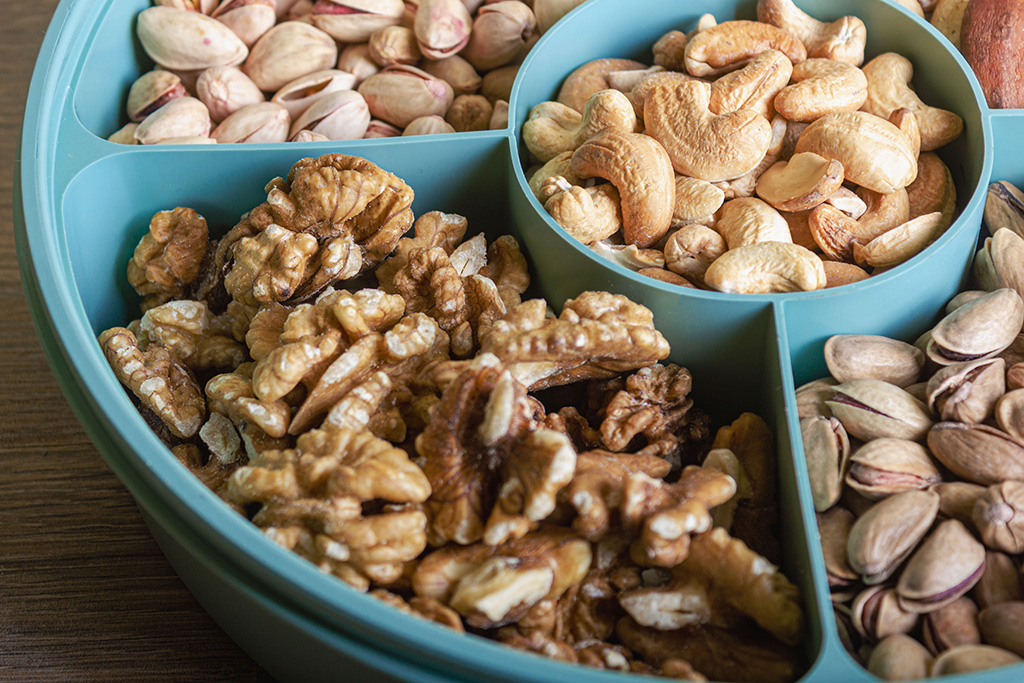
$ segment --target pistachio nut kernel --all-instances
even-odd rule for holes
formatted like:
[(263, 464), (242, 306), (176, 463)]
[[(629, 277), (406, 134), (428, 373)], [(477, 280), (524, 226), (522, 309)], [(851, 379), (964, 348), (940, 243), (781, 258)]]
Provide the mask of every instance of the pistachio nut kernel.
[(975, 503), (972, 515), (973, 522), (983, 542), (990, 548), (1010, 554), (1024, 553), (1024, 482), (1009, 480), (990, 486), (986, 491)]
[(846, 484), (864, 496), (873, 499), (880, 499), (893, 494), (912, 489), (922, 489), (941, 481), (942, 476), (926, 448), (917, 442), (901, 439), (883, 437), (869, 442), (857, 449), (850, 458), (850, 466), (845, 479)]
[(1006, 181), (999, 181), (989, 185), (987, 192), (983, 216), (985, 225), (993, 235), (1001, 228), (1007, 228), (1019, 235), (1024, 236), (1024, 194), (1014, 185)]
[(943, 318), (932, 330), (926, 353), (929, 358), (941, 365), (993, 357), (1008, 347), (1020, 332), (1024, 317), (1024, 302), (1015, 290), (1003, 287), (965, 304)]
[(841, 421), (849, 434), (864, 441), (884, 437), (900, 438), (917, 441), (925, 438), (933, 423), (926, 406), (903, 389), (883, 381), (872, 379), (854, 379), (833, 387), (834, 397), (826, 402), (833, 415)]
[(896, 585), (901, 605), (908, 610), (924, 613), (936, 610), (963, 596), (980, 580), (985, 564), (985, 548), (959, 520), (949, 519), (939, 523), (923, 541), (904, 566)]
[(888, 497), (873, 505), (858, 518), (851, 529), (847, 546), (847, 554), (850, 567), (862, 576), (866, 584), (871, 585), (881, 583), (890, 577), (928, 531), (938, 512), (939, 498), (938, 494), (924, 490), (912, 490)]
[(831, 336), (826, 342), (824, 349), (825, 360), (831, 375), (840, 382), (861, 378), (878, 379), (903, 388), (917, 381), (925, 363), (924, 354), (911, 344), (879, 335), (848, 334)]
[(800, 424), (804, 451), (816, 511), (823, 512), (836, 503), (840, 497), (842, 481), (850, 455), (850, 442), (845, 430), (837, 418), (811, 417), (801, 420)]
[(988, 486), (1009, 479), (1024, 480), (1024, 445), (1003, 431), (984, 424), (967, 424), (947, 421), (937, 423), (927, 435), (927, 444), (932, 454), (955, 475), (970, 482)]
[(145, 119), (149, 115), (171, 100), (180, 97), (186, 96), (186, 90), (179, 76), (170, 72), (158, 69), (145, 73), (134, 82), (129, 90), (127, 102), (127, 111), (130, 121), (138, 123)]
[(954, 364), (942, 367), (929, 379), (926, 390), (928, 408), (943, 420), (970, 423), (979, 423), (991, 416), (998, 401), (1005, 391), (1005, 363), (1000, 357)]

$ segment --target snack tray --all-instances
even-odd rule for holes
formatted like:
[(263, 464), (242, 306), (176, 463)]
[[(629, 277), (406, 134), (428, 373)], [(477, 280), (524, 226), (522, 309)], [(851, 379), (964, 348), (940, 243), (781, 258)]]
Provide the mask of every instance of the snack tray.
[[(262, 186), (301, 158), (335, 151), (364, 157), (402, 178), (416, 191), (415, 215), (436, 209), (468, 216), (469, 234), (516, 235), (531, 265), (532, 294), (545, 296), (555, 310), (584, 289), (620, 292), (654, 310), (655, 324), (672, 344), (671, 360), (693, 371), (695, 401), (720, 427), (747, 410), (764, 416), (776, 437), (784, 572), (802, 591), (807, 619), (803, 682), (877, 680), (849, 657), (840, 642), (832, 612), (796, 415), (794, 387), (827, 374), (822, 356), (824, 340), (837, 333), (883, 334), (911, 341), (936, 321), (944, 304), (965, 284), (981, 221), (985, 189), (993, 180), (1024, 181), (1024, 163), (1016, 150), (1024, 138), (1024, 112), (990, 110), (968, 65), (952, 45), (927, 23), (888, 0), (802, 0), (798, 6), (822, 21), (853, 13), (868, 25), (868, 56), (896, 50), (915, 63), (914, 87), (927, 103), (957, 112), (966, 121), (964, 134), (940, 153), (957, 181), (959, 219), (928, 250), (894, 270), (835, 290), (781, 295), (732, 295), (679, 288), (648, 279), (597, 257), (560, 231), (530, 192), (523, 174), (518, 129), (534, 104), (553, 98), (562, 79), (579, 64), (602, 57), (631, 57), (651, 64), (650, 46), (669, 29), (689, 30), (706, 11), (720, 19), (754, 18), (754, 1), (590, 0), (546, 33), (523, 63), (511, 96), (509, 126), (503, 130), (418, 137), (312, 143), (148, 147), (115, 145), (104, 139), (121, 125), (128, 86), (151, 65), (134, 36), (134, 19), (150, 0), (62, 0), (54, 16), (36, 65), (26, 109), (15, 190), (17, 252), (27, 297), (46, 355), (68, 401), (104, 458), (133, 495), (158, 543), (189, 589), (231, 637), (278, 680), (549, 681), (628, 681), (634, 676), (567, 665), (459, 634), (400, 612), (350, 588), (272, 542), (230, 509), (179, 464), (147, 426), (108, 367), (95, 338), (100, 331), (137, 317), (137, 297), (126, 282), (124, 267), (155, 211), (189, 205), (207, 218), (212, 232), (228, 230), (243, 212), (263, 201)], [(1024, 664), (1012, 668), (948, 679), (992, 682), (1024, 679)]]

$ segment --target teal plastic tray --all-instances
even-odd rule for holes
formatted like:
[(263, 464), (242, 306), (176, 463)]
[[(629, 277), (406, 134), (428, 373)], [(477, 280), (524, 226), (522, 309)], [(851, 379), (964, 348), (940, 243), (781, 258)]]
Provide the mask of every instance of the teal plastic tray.
[[(273, 675), (283, 681), (332, 680), (494, 681), (538, 682), (570, 679), (594, 683), (641, 679), (562, 664), (453, 632), (406, 615), (352, 589), (271, 542), (199, 483), (149, 430), (110, 371), (95, 340), (99, 331), (134, 318), (138, 300), (123, 276), (128, 257), (156, 211), (184, 204), (199, 210), (215, 229), (225, 230), (260, 200), (266, 180), (285, 173), (298, 158), (336, 151), (365, 157), (405, 179), (416, 190), (415, 213), (436, 209), (467, 215), (472, 232), (516, 235), (531, 261), (535, 291), (556, 306), (585, 289), (606, 289), (627, 294), (654, 310), (656, 323), (673, 345), (672, 360), (693, 370), (696, 403), (709, 411), (720, 426), (748, 409), (765, 417), (777, 438), (784, 571), (802, 590), (808, 623), (803, 650), (805, 683), (877, 680), (846, 655), (836, 632), (802, 456), (793, 387), (825, 373), (821, 350), (826, 337), (841, 332), (883, 333), (912, 340), (936, 319), (938, 311), (963, 284), (977, 237), (985, 188), (992, 179), (1022, 180), (1024, 165), (1015, 152), (1024, 112), (990, 112), (967, 64), (940, 34), (912, 14), (884, 0), (806, 0), (799, 5), (822, 20), (855, 13), (869, 25), (868, 55), (899, 50), (916, 64), (915, 86), (927, 102), (959, 112), (967, 125), (963, 136), (942, 153), (958, 184), (960, 218), (927, 252), (896, 270), (837, 290), (803, 294), (740, 296), (671, 288), (595, 258), (553, 225), (526, 186), (517, 131), (532, 105), (552, 97), (562, 79), (578, 65), (597, 57), (636, 57), (650, 63), (650, 45), (668, 29), (689, 29), (704, 11), (726, 18), (754, 18), (754, 3), (701, 0), (592, 0), (578, 8), (542, 38), (522, 66), (510, 102), (510, 125), (504, 130), (428, 137), (321, 143), (126, 148), (103, 139), (121, 126), (128, 85), (150, 65), (134, 37), (134, 18), (149, 0), (64, 0), (57, 10), (40, 53), (27, 104), (16, 181), (16, 235), (24, 286), (47, 357), (72, 407), (108, 463), (136, 499), (155, 537), (186, 584), (227, 633)], [(1024, 666), (969, 677), (982, 682), (1020, 680)]]

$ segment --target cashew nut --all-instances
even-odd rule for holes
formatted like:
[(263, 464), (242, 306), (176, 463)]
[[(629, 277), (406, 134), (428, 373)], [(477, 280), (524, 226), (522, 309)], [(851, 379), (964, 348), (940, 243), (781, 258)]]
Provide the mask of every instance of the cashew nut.
[(644, 120), (648, 134), (660, 142), (668, 152), (675, 170), (681, 174), (710, 181), (726, 180), (738, 177), (754, 168), (765, 156), (772, 138), (772, 127), (764, 117), (754, 112), (743, 110), (717, 116), (708, 110), (711, 92), (710, 84), (695, 80), (676, 84), (670, 87), (655, 87), (645, 99)]
[(639, 121), (643, 121), (645, 102), (649, 93), (658, 87), (667, 86), (690, 81), (699, 80), (683, 72), (671, 71), (662, 71), (648, 75), (635, 85), (628, 95)]
[(669, 155), (656, 140), (646, 135), (611, 128), (607, 128), (594, 135), (577, 149), (572, 158), (572, 168), (581, 178), (602, 177), (613, 183), (620, 192), (624, 240), (639, 247), (647, 247), (662, 237), (670, 227), (675, 201), (675, 177)]
[(775, 49), (784, 53), (793, 64), (803, 61), (807, 56), (804, 45), (790, 33), (768, 23), (744, 20), (725, 21), (701, 31), (690, 38), (685, 49), (685, 67), (690, 74), (698, 77), (717, 76), (739, 68), (765, 50)]
[(637, 274), (671, 284), (688, 288), (697, 288), (683, 277), (671, 271), (664, 268), (652, 268), (640, 269)]
[(724, 203), (718, 214), (715, 229), (726, 241), (730, 250), (746, 245), (762, 242), (780, 242), (791, 243), (792, 239), (787, 221), (777, 211), (764, 201), (755, 197), (745, 197), (731, 200)]
[(607, 183), (588, 188), (571, 186), (549, 198), (545, 204), (545, 208), (555, 221), (571, 235), (587, 246), (596, 241), (608, 238), (618, 232), (622, 223), (619, 205), (619, 194), (613, 185)]
[(757, 15), (759, 20), (778, 27), (798, 38), (803, 44), (809, 57), (820, 57), (848, 63), (859, 66), (863, 63), (866, 40), (866, 27), (859, 18), (852, 16), (845, 16), (831, 23), (820, 22), (799, 9), (792, 0), (758, 0)]
[(760, 242), (729, 250), (710, 265), (705, 275), (705, 282), (708, 286), (721, 292), (736, 293), (761, 293), (809, 291), (825, 288), (826, 278), (821, 259), (811, 251), (796, 244), (781, 242)]
[(563, 83), (556, 98), (557, 101), (577, 111), (582, 113), (588, 99), (594, 93), (611, 87), (607, 80), (607, 75), (612, 72), (637, 69), (646, 69), (647, 65), (637, 61), (626, 59), (600, 59), (585, 63), (570, 73)]
[(756, 186), (756, 194), (776, 209), (782, 211), (800, 211), (810, 209), (825, 201), (841, 187), (844, 178), (842, 164), (834, 159), (830, 160), (813, 153), (800, 153), (795, 155), (788, 161), (779, 161), (761, 175)]
[(888, 268), (901, 264), (920, 252), (943, 232), (941, 212), (933, 212), (910, 220), (870, 241), (865, 246), (856, 241), (853, 246), (853, 256), (858, 265), (880, 268)]
[(539, 201), (544, 202), (552, 195), (541, 190), (550, 178), (560, 177), (570, 185), (582, 185), (583, 181), (572, 171), (571, 162), (573, 151), (565, 151), (553, 157), (530, 175), (529, 186)]
[(574, 150), (595, 133), (606, 128), (620, 129), (630, 132), (636, 130), (637, 120), (631, 104), (626, 96), (617, 90), (606, 89), (593, 94), (588, 100), (582, 116), (572, 108), (557, 102), (543, 102), (532, 109), (522, 129), (523, 140), (528, 149), (542, 162), (547, 162), (562, 152)]
[(908, 108), (916, 115), (920, 130), (922, 151), (930, 151), (949, 143), (961, 134), (964, 121), (955, 113), (925, 104), (909, 85), (913, 75), (913, 66), (910, 60), (896, 53), (889, 52), (879, 55), (863, 66), (863, 72), (867, 80), (867, 98), (863, 106), (863, 110), (887, 119), (897, 108)]
[(882, 194), (860, 188), (859, 193), (868, 208), (859, 219), (854, 219), (827, 202), (814, 208), (808, 216), (808, 226), (815, 241), (824, 253), (831, 259), (848, 261), (852, 259), (854, 242), (865, 244), (909, 220), (909, 203), (905, 188), (892, 193)]
[(826, 202), (837, 208), (855, 220), (861, 218), (867, 210), (867, 206), (864, 200), (851, 190), (845, 187), (840, 187), (837, 191), (830, 195)]
[(690, 224), (682, 227), (671, 235), (666, 242), (664, 250), (665, 264), (669, 270), (699, 284), (703, 284), (705, 273), (710, 264), (727, 251), (728, 247), (724, 238), (716, 231), (700, 224)]
[(638, 84), (648, 76), (666, 71), (662, 66), (653, 66), (646, 69), (637, 69), (609, 72), (606, 77), (609, 87), (622, 92), (628, 95)]
[(790, 121), (810, 122), (826, 114), (841, 111), (855, 111), (861, 108), (867, 97), (867, 79), (859, 68), (850, 64), (829, 59), (813, 58), (804, 61), (794, 67), (792, 75), (792, 84), (782, 89), (774, 99), (774, 108)]
[(672, 223), (673, 227), (695, 222), (704, 223), (714, 215), (722, 205), (725, 199), (725, 194), (721, 189), (706, 181), (677, 174), (675, 181), (675, 202)]
[(709, 110), (715, 114), (723, 114), (743, 109), (754, 111), (769, 119), (773, 116), (774, 110), (772, 104), (773, 100), (789, 81), (794, 69), (792, 64), (786, 55), (777, 50), (772, 49), (761, 53), (741, 69), (720, 77), (713, 82)]
[(669, 70), (680, 71), (685, 68), (684, 58), (686, 45), (688, 41), (687, 35), (680, 31), (674, 30), (668, 32), (656, 41), (653, 47), (654, 64)]
[(863, 111), (830, 113), (816, 120), (805, 129), (795, 147), (795, 152), (814, 152), (824, 157), (836, 159), (842, 163), (846, 179), (856, 184), (879, 192), (888, 193), (907, 186), (917, 175), (917, 146), (896, 126), (882, 118)]
[(911, 218), (936, 211), (941, 212), (945, 228), (952, 223), (956, 207), (956, 189), (950, 170), (934, 152), (925, 152), (918, 157), (918, 174), (914, 182), (907, 187), (909, 203), (909, 212)]
[(637, 271), (648, 268), (658, 268), (663, 266), (665, 262), (663, 253), (656, 249), (641, 249), (633, 244), (619, 245), (611, 244), (605, 240), (600, 240), (589, 245), (591, 250), (596, 254), (630, 270)]
[(722, 190), (726, 199), (754, 196), (756, 184), (760, 175), (783, 157), (785, 141), (788, 137), (788, 131), (795, 126), (800, 126), (804, 124), (791, 124), (783, 116), (777, 115), (771, 120), (772, 138), (764, 157), (756, 167), (743, 175), (728, 181), (715, 182), (714, 185)]

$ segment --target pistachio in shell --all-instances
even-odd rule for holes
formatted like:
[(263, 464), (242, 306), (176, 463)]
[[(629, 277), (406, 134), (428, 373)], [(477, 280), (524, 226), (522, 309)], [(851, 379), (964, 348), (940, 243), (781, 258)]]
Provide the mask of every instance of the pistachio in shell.
[(939, 609), (926, 613), (922, 623), (922, 638), (929, 651), (936, 655), (950, 648), (962, 645), (981, 643), (981, 635), (978, 628), (977, 619), (979, 610), (975, 602), (968, 597), (962, 597)]
[(831, 375), (840, 382), (863, 378), (878, 379), (903, 388), (917, 381), (925, 362), (924, 354), (911, 344), (879, 335), (850, 334), (832, 336), (826, 342), (824, 348), (825, 361)]
[(982, 540), (989, 548), (1011, 554), (1018, 554), (1024, 551), (1024, 482), (1009, 480), (990, 486), (986, 491), (975, 503), (972, 515), (973, 522)]
[(146, 53), (159, 65), (168, 69), (194, 71), (215, 66), (234, 65), (242, 63), (247, 57), (249, 50), (239, 37), (223, 23), (201, 13), (163, 6), (154, 6), (140, 11), (136, 22), (136, 33)]
[(894, 634), (885, 638), (873, 649), (867, 662), (868, 671), (885, 681), (902, 681), (922, 679), (926, 677), (932, 660), (930, 653), (916, 639), (904, 634)]
[(986, 643), (1005, 649), (1019, 656), (1024, 656), (1024, 601), (1012, 601), (985, 608), (978, 616), (978, 624)]
[(1024, 480), (1024, 445), (1005, 432), (988, 425), (943, 421), (935, 424), (927, 436), (927, 445), (934, 457), (960, 478), (982, 485), (996, 484), (1008, 479)]
[(850, 457), (850, 465), (844, 482), (856, 491), (871, 499), (878, 499), (907, 490), (925, 488), (941, 481), (941, 474), (926, 448), (917, 442), (892, 438), (879, 438), (868, 442), (856, 450)]
[(931, 331), (931, 338), (927, 347), (927, 356), (935, 362), (943, 365), (995, 356), (1008, 347), (1020, 332), (1024, 317), (1024, 302), (1015, 290), (1007, 288), (1001, 288), (964, 304), (943, 318)]
[(959, 481), (949, 481), (933, 484), (927, 488), (939, 494), (940, 498), (939, 511), (942, 516), (955, 518), (968, 525), (972, 524), (971, 519), (975, 502), (985, 492), (986, 487), (974, 483)]
[(927, 532), (937, 515), (939, 502), (938, 494), (924, 490), (913, 490), (891, 496), (876, 503), (855, 521), (849, 535), (847, 547), (848, 560), (851, 568), (862, 576), (865, 583), (871, 585), (881, 583), (891, 576)]
[(975, 256), (972, 273), (980, 288), (987, 291), (993, 291), (1000, 288), (1010, 288), (1017, 292), (1020, 296), (1024, 297), (1024, 236), (1004, 227), (996, 230), (992, 237), (987, 237)]
[(850, 453), (850, 442), (845, 430), (837, 418), (811, 417), (801, 420), (800, 425), (803, 445), (811, 486), (815, 509), (820, 512), (826, 510), (837, 502), (840, 496), (842, 483)]
[(952, 364), (942, 367), (929, 379), (926, 390), (928, 407), (942, 420), (969, 423), (981, 423), (993, 413), (997, 402), (1005, 391), (1005, 363), (1000, 357)]
[(983, 216), (986, 227), (993, 234), (1001, 228), (1007, 228), (1020, 235), (1024, 236), (1024, 194), (1018, 188), (1008, 181), (999, 181), (989, 185), (987, 192)]
[(849, 434), (864, 441), (882, 437), (890, 437), (917, 440), (924, 439), (933, 423), (926, 406), (903, 389), (883, 381), (874, 379), (854, 379), (833, 387), (834, 397), (826, 402), (833, 415), (841, 421)]
[(1024, 443), (1024, 389), (1017, 389), (1008, 392), (999, 397), (994, 407), (996, 422), (1007, 434)]
[(835, 600), (838, 593), (843, 592), (858, 580), (859, 576), (849, 565), (847, 558), (847, 546), (849, 534), (855, 519), (851, 512), (840, 506), (834, 506), (828, 510), (816, 515), (818, 528), (829, 586)]
[(875, 642), (895, 633), (908, 633), (916, 627), (919, 620), (919, 613), (905, 610), (899, 603), (895, 590), (891, 585), (875, 585), (867, 588), (859, 593), (854, 599), (851, 607), (853, 615), (853, 624), (860, 634), (871, 642)]
[(949, 649), (933, 660), (930, 675), (936, 677), (968, 673), (973, 673), (1010, 666), (1022, 662), (1021, 657), (1007, 650), (990, 645), (965, 645)]
[(1014, 602), (1024, 600), (1024, 590), (1021, 585), (1021, 573), (1016, 561), (1007, 554), (998, 551), (986, 550), (985, 569), (980, 580), (971, 593), (975, 601), (981, 610), (1007, 602)]
[(939, 523), (931, 533), (924, 539), (904, 566), (896, 585), (901, 604), (905, 609), (924, 613), (938, 609), (954, 601), (965, 594), (980, 580), (985, 564), (985, 548), (959, 520), (948, 519)]
[(830, 377), (811, 381), (796, 389), (796, 400), (798, 419), (802, 419), (815, 416), (832, 417), (831, 411), (825, 402), (834, 396), (833, 388), (839, 383), (834, 379)]

